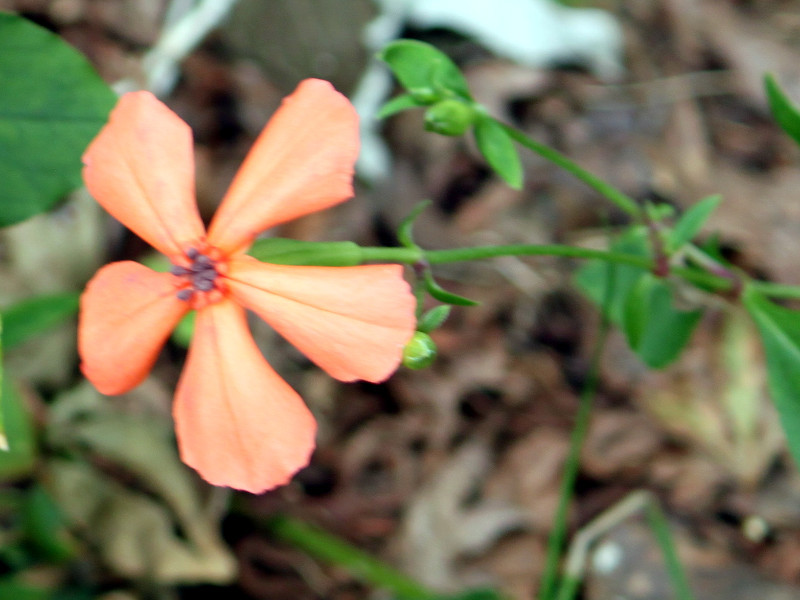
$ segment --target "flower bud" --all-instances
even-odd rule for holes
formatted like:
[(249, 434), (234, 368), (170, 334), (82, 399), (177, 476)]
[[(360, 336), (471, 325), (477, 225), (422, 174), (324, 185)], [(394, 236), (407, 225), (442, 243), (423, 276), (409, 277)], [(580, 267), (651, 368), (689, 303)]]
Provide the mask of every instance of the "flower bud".
[(425, 114), (425, 129), (434, 132), (444, 135), (453, 136), (458, 136), (463, 134), (472, 126), (475, 116), (475, 111), (472, 106), (460, 100), (454, 99), (447, 99), (439, 102), (430, 107)]
[(416, 370), (425, 368), (431, 365), (437, 356), (437, 348), (431, 337), (426, 333), (417, 331), (405, 347), (403, 351), (403, 365), (408, 368)]

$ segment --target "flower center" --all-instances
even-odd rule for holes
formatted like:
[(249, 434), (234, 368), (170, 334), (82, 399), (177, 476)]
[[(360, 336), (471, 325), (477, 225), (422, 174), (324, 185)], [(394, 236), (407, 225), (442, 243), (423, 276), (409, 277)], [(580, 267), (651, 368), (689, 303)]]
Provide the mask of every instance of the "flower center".
[(220, 270), (224, 271), (224, 263), (215, 256), (219, 253), (211, 249), (207, 251), (201, 251), (193, 247), (184, 252), (187, 260), (180, 264), (173, 263), (170, 273), (180, 279), (177, 283), (178, 290), (176, 295), (180, 300), (188, 302), (196, 309), (211, 303), (219, 301), (225, 288), (220, 280)]

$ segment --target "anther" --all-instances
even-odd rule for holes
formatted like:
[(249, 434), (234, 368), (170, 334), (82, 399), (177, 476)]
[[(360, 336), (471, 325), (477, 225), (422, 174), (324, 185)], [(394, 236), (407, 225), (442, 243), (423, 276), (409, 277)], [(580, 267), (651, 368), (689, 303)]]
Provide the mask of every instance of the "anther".
[(192, 297), (194, 293), (192, 289), (188, 288), (184, 288), (177, 292), (176, 296), (180, 300), (185, 301), (189, 301)]
[(178, 265), (173, 265), (170, 270), (170, 274), (177, 276), (182, 276), (190, 274), (190, 270), (182, 266)]

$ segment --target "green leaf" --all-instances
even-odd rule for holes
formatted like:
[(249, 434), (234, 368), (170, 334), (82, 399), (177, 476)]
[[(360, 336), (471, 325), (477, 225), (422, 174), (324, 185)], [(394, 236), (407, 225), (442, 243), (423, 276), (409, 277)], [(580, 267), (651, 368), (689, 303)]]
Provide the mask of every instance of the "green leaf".
[[(608, 265), (602, 261), (590, 261), (577, 272), (574, 279), (577, 286), (602, 310), (606, 311), (606, 316), (623, 330), (631, 348), (645, 364), (653, 368), (661, 368), (675, 359), (688, 341), (701, 316), (701, 311), (684, 311), (676, 309), (673, 304), (673, 294), (668, 282), (653, 275), (648, 270), (626, 265), (614, 265), (611, 279)], [(646, 227), (638, 226), (627, 231), (610, 246), (613, 251), (642, 256), (649, 256), (649, 249)], [(606, 301), (608, 285), (613, 285), (610, 298)]]
[(82, 55), (56, 35), (16, 15), (0, 12), (0, 146), (0, 227), (13, 224), (50, 209), (66, 194), (81, 185), (81, 156), (85, 148), (103, 125), (116, 100), (116, 95), (101, 79)]
[(673, 252), (677, 250), (686, 243), (692, 240), (705, 224), (708, 219), (717, 207), (722, 199), (720, 195), (712, 195), (701, 200), (688, 209), (680, 218), (669, 235), (669, 246), (668, 251)]
[(78, 311), (79, 299), (79, 293), (65, 293), (41, 296), (36, 297), (19, 302), (2, 311), (3, 328), (2, 333), (2, 345), (5, 350), (15, 347), (32, 337), (48, 330), (74, 315)]
[(622, 327), (630, 346), (644, 363), (653, 368), (662, 368), (677, 358), (689, 340), (702, 315), (702, 310), (685, 311), (676, 309), (673, 302), (673, 294), (668, 282), (649, 273), (644, 273), (629, 292), (625, 302), (622, 323)]
[(282, 238), (267, 238), (255, 242), (248, 253), (259, 261), (273, 264), (294, 265), (335, 266), (353, 266), (361, 264), (361, 247), (350, 241), (328, 242), (313, 242)]
[(11, 577), (4, 577), (0, 579), (0, 598), (6, 598), (16, 600), (52, 600), (53, 596), (52, 591), (39, 587), (35, 587), (25, 583), (22, 583)]
[(783, 130), (800, 145), (800, 109), (790, 101), (790, 99), (783, 92), (772, 74), (766, 74), (764, 80), (766, 93), (771, 111), (777, 123)]
[[(621, 326), (628, 296), (640, 279), (648, 272), (644, 269), (626, 265), (614, 265), (613, 270), (613, 281), (609, 281), (609, 269), (607, 263), (598, 260), (589, 261), (576, 272), (574, 280), (578, 288), (602, 310), (606, 311), (606, 316), (616, 325)], [(611, 245), (611, 250), (628, 254), (643, 256), (648, 256), (649, 252), (647, 237), (647, 230), (643, 227), (632, 227)], [(606, 301), (608, 292), (607, 288), (611, 283), (613, 286), (610, 299)]]
[(431, 104), (438, 100), (454, 96), (471, 100), (466, 80), (456, 65), (443, 53), (430, 44), (414, 40), (398, 40), (388, 44), (378, 56), (382, 60), (390, 67), (397, 78), (410, 94), (421, 104)]
[(800, 466), (800, 312), (775, 305), (751, 287), (746, 287), (742, 296), (743, 303), (758, 328), (765, 351), (769, 390), (779, 415), (791, 453), (797, 465)]
[(383, 119), (408, 109), (425, 106), (425, 103), (422, 103), (417, 100), (410, 94), (402, 94), (386, 102), (379, 110), (376, 116), (379, 119)]
[(448, 317), (451, 310), (451, 306), (446, 304), (435, 307), (423, 315), (419, 320), (417, 330), (424, 333), (429, 333), (441, 326)]
[(493, 170), (510, 186), (515, 189), (522, 189), (523, 175), (521, 164), (513, 141), (501, 124), (490, 117), (483, 115), (475, 121), (474, 134), (478, 148)]
[(476, 306), (480, 303), (462, 296), (446, 291), (437, 284), (429, 272), (425, 272), (423, 275), (425, 286), (429, 294), (435, 299), (447, 304), (463, 306)]
[(44, 558), (49, 561), (65, 561), (75, 556), (77, 551), (75, 540), (70, 536), (65, 517), (61, 509), (50, 495), (39, 485), (34, 485), (27, 493), (26, 500), (23, 505), (22, 517), (27, 535), (30, 541)]
[(34, 466), (36, 457), (36, 450), (34, 428), (32, 419), (23, 400), (8, 377), (4, 377), (2, 383), (2, 403), (0, 409), (5, 427), (9, 449), (5, 452), (0, 452), (0, 480), (14, 479), (28, 474)]

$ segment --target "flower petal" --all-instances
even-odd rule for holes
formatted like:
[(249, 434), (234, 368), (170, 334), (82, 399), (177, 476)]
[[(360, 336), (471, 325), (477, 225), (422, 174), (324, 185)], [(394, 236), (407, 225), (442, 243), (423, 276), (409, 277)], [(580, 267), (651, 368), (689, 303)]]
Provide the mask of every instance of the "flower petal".
[(195, 469), (210, 483), (258, 493), (286, 483), (295, 472), (307, 464), (314, 446), (316, 423), (300, 397), (270, 367), (256, 346), (247, 328), (244, 310), (228, 299), (198, 310), (195, 333), (177, 390), (173, 410), (182, 461)]
[(158, 273), (138, 263), (127, 261), (112, 263), (100, 269), (90, 281), (81, 297), (78, 336), (78, 348), (82, 361), (81, 370), (102, 394), (122, 394), (138, 385), (148, 374), (169, 334), (189, 308), (188, 304), (176, 298), (175, 277), (167, 273)]
[(228, 253), (247, 247), (258, 233), (270, 227), (341, 202), (353, 196), (352, 179), (359, 146), (357, 113), (348, 100), (325, 81), (311, 79), (301, 82), (293, 94), (286, 98), (258, 138), (232, 183), (209, 228), (209, 243)]
[(83, 157), (84, 166), (83, 178), (92, 196), (115, 218), (158, 250), (169, 256), (180, 254), (190, 245), (204, 237), (204, 227), (197, 210), (194, 194), (194, 162), (191, 130), (181, 119), (149, 92), (133, 92), (123, 95), (111, 113), (109, 121), (90, 145)]
[(307, 356), (332, 376), (343, 381), (362, 379), (373, 382), (383, 381), (400, 365), (403, 348), (413, 334), (416, 324), (414, 312), (416, 303), (399, 265), (375, 265), (348, 267), (302, 267), (265, 264), (247, 256), (231, 258), (226, 282), (233, 297), (245, 306), (259, 315)]

